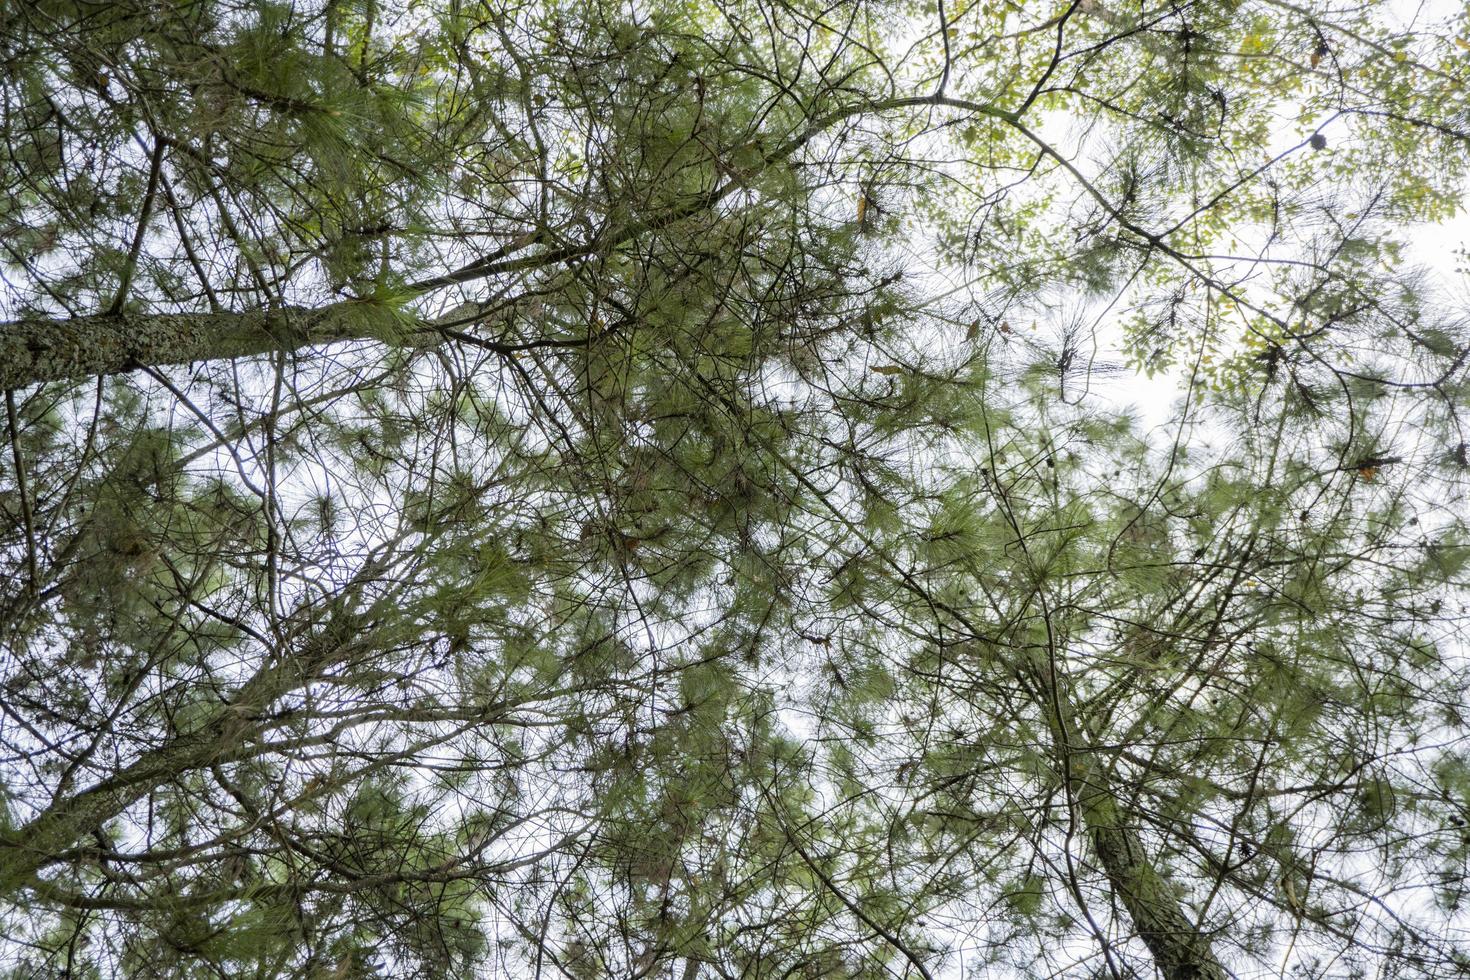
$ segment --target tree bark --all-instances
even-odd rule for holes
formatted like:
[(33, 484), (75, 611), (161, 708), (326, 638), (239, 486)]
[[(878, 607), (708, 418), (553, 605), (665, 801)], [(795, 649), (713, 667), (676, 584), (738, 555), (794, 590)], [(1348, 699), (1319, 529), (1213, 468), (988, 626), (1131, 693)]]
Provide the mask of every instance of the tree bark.
[(1160, 972), (1168, 980), (1226, 980), (1230, 975), (1214, 955), (1208, 936), (1199, 931), (1178, 900), (1167, 877), (1150, 860), (1128, 814), (1113, 793), (1100, 765), (1093, 765), (1075, 774), (1078, 785), (1077, 799), (1087, 839), (1116, 896), (1130, 916), (1141, 940), (1149, 949)]
[[(8, 896), (30, 883), (32, 876), (87, 836), (161, 785), (211, 763), (233, 761), (247, 745), (247, 735), (253, 728), (249, 715), (269, 702), (264, 690), (250, 692), (256, 696), (216, 710), (201, 731), (183, 736), (152, 752), (114, 776), (59, 801), (13, 832), (0, 834), (0, 896)], [(257, 680), (255, 686), (275, 687), (269, 683), (281, 669), (276, 668)], [(270, 694), (284, 693), (287, 688), (280, 686)]]
[(25, 319), (0, 323), (0, 390), (12, 390), (47, 381), (75, 380), (130, 371), (144, 366), (157, 367), (207, 360), (236, 358), (354, 339), (382, 339), (371, 317), (352, 316), (346, 303), (318, 309), (295, 307), (239, 312), (176, 314), (152, 313), (101, 314), (70, 319)]
[(269, 657), (227, 702), (220, 703), (190, 731), (177, 734), (114, 775), (69, 796), (57, 800), (17, 829), (0, 831), (0, 900), (28, 886), (39, 871), (63, 858), (64, 853), (158, 787), (212, 764), (236, 761), (255, 752), (254, 740), (269, 723), (265, 710), (280, 697), (312, 681), (323, 670), (356, 651), (354, 636), (366, 632), (367, 617), (359, 613), (345, 612), (332, 619), (290, 656), (277, 660)]
[(1091, 851), (1107, 878), (1115, 897), (1127, 912), (1138, 935), (1149, 950), (1160, 973), (1167, 980), (1229, 980), (1231, 975), (1216, 957), (1208, 936), (1199, 930), (1183, 906), (1165, 872), (1152, 862), (1136, 828), (1138, 820), (1119, 799), (1103, 756), (1095, 750), (1075, 716), (1064, 679), (1057, 677), (1047, 665), (1037, 671), (1041, 690), (1050, 703), (1043, 705), (1067, 784), (1067, 788)]
[[(32, 318), (0, 323), (0, 392), (49, 381), (74, 380), (196, 361), (242, 357), (349, 340), (374, 339), (399, 342), (416, 338), (387, 337), (372, 327), (371, 318), (352, 315), (356, 301), (344, 301), (318, 309), (295, 307), (243, 312), (165, 314), (157, 313), (109, 313), (66, 319)], [(737, 174), (686, 203), (655, 216), (637, 219), (589, 242), (569, 243), (524, 255), (514, 254), (530, 243), (513, 243), (453, 271), (414, 282), (406, 288), (414, 295), (495, 276), (570, 263), (607, 252), (621, 244), (709, 210), (777, 161), (787, 159), (822, 133), (854, 116), (903, 108), (945, 106), (1016, 124), (1016, 114), (992, 106), (938, 95), (855, 103), (818, 117), (762, 157), (760, 165), (747, 173)], [(438, 335), (430, 325), (416, 339), (432, 342)]]

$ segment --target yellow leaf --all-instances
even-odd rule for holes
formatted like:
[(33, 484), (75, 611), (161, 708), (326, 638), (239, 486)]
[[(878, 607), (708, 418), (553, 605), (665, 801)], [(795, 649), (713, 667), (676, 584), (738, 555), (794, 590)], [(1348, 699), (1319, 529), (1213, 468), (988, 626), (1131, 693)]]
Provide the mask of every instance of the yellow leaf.
[(904, 368), (897, 365), (875, 365), (870, 369), (875, 373), (886, 375), (897, 375), (904, 373)]

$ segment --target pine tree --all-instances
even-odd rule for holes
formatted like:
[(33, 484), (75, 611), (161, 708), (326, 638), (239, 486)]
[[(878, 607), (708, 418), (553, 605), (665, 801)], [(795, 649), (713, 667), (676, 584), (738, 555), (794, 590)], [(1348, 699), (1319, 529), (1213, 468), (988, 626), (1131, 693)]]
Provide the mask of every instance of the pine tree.
[[(1465, 16), (1404, 23), (1396, 11), (1268, 1), (1164, 6), (862, 3), (122, 2), (56, 1), (0, 7), (1, 370), (7, 444), (0, 474), (0, 961), (12, 976), (958, 976), (979, 968), (1022, 976), (1462, 975), (1470, 806), (1466, 711), (1468, 330), (1440, 280), (1415, 270), (1408, 240), (1460, 209), (1469, 129)], [(1130, 370), (1178, 385), (1179, 401), (1152, 429), (1098, 391)]]

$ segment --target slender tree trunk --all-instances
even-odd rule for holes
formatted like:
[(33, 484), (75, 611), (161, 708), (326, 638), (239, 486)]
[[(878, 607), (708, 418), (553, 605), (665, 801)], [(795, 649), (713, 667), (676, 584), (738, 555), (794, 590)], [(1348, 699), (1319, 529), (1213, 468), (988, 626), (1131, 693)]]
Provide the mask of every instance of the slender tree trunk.
[(179, 314), (102, 314), (71, 319), (26, 319), (0, 323), (0, 390), (12, 390), (39, 383), (121, 373), (144, 366), (157, 367), (206, 360), (236, 358), (354, 339), (383, 339), (373, 328), (373, 317), (353, 316), (345, 303), (318, 309), (294, 307), (243, 312)]
[(191, 731), (178, 733), (115, 775), (55, 802), (16, 830), (0, 832), (0, 899), (26, 887), (37, 872), (158, 787), (211, 764), (234, 761), (254, 753), (253, 741), (267, 723), (260, 718), (278, 698), (307, 683), (332, 663), (337, 663), (353, 651), (353, 637), (367, 622), (365, 615), (344, 612), (308, 639), (292, 657), (264, 662), (227, 703), (221, 703)]
[(1167, 875), (1150, 858), (1138, 832), (1139, 819), (1127, 809), (1115, 791), (1105, 758), (1093, 748), (1075, 717), (1066, 687), (1046, 666), (1040, 669), (1041, 688), (1051, 703), (1045, 706), (1057, 751), (1066, 774), (1070, 799), (1074, 801), (1089, 847), (1108, 880), (1114, 895), (1129, 915), (1140, 939), (1147, 947), (1165, 980), (1227, 980), (1231, 975), (1214, 955), (1209, 937), (1196, 928)]
[[(430, 344), (440, 337), (431, 324), (416, 335), (386, 337), (372, 327), (369, 317), (352, 316), (353, 300), (317, 309), (294, 307), (233, 313), (146, 314), (110, 313), (67, 319), (25, 319), (0, 323), (0, 392), (45, 382), (85, 378), (196, 361), (242, 357), (348, 340), (374, 339)], [(996, 107), (936, 95), (854, 103), (810, 120), (806, 126), (765, 155), (760, 165), (750, 172), (732, 176), (713, 189), (659, 215), (634, 220), (591, 241), (568, 244), (524, 255), (515, 254), (531, 242), (513, 243), (456, 270), (417, 281), (407, 288), (415, 295), (503, 274), (546, 268), (608, 252), (623, 243), (707, 211), (741, 188), (767, 167), (789, 157), (819, 135), (854, 116), (900, 108), (947, 106), (1016, 124), (1016, 115)]]
[(1168, 878), (1150, 859), (1135, 828), (1136, 820), (1127, 812), (1113, 792), (1101, 765), (1093, 765), (1078, 776), (1077, 800), (1087, 840), (1120, 903), (1125, 907), (1142, 941), (1148, 947), (1159, 970), (1167, 980), (1225, 980), (1230, 976), (1215, 956), (1207, 936), (1199, 931), (1180, 903)]
[[(257, 686), (256, 697), (218, 708), (201, 730), (177, 737), (112, 777), (58, 801), (17, 830), (0, 835), (0, 896), (7, 896), (26, 886), (34, 874), (160, 785), (214, 762), (232, 761), (246, 745), (247, 735), (254, 724), (248, 716), (284, 690), (283, 686), (269, 683), (281, 668), (264, 671), (249, 686)], [(262, 687), (275, 687), (268, 698)]]

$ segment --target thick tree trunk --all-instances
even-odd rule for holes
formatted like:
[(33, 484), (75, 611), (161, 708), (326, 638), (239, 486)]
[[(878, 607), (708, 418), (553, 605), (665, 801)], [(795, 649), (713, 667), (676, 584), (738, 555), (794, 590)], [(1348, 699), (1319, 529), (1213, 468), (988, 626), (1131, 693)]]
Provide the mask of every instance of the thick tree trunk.
[(182, 314), (103, 314), (72, 319), (27, 319), (0, 323), (0, 390), (12, 390), (47, 381), (78, 379), (124, 372), (144, 366), (157, 367), (207, 360), (236, 358), (347, 340), (374, 338), (370, 318), (351, 316), (342, 303), (321, 309), (292, 307), (244, 312)]

